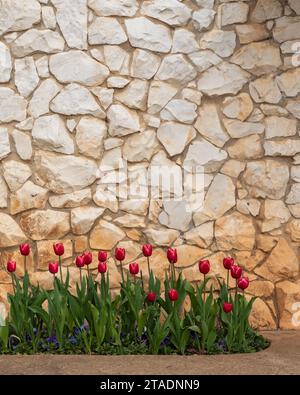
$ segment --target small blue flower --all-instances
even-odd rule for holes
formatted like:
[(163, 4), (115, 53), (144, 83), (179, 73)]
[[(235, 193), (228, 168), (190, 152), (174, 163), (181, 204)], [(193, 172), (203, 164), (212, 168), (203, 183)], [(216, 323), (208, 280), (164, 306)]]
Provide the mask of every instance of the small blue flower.
[(74, 345), (77, 344), (77, 339), (73, 336), (71, 336), (68, 340), (70, 344)]

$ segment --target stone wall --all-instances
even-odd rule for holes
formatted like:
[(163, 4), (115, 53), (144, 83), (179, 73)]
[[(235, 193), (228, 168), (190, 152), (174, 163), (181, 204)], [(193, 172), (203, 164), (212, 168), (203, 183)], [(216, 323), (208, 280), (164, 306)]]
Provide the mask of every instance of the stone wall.
[[(251, 281), (248, 293), (258, 296), (252, 317), (252, 324), (261, 328), (297, 328), (292, 318), (300, 301), (300, 283), (298, 249), (300, 238), (300, 141), (299, 137), (300, 101), (300, 64), (294, 53), (300, 40), (300, 0), (245, 0), (236, 2), (229, 0), (39, 0), (0, 0), (0, 244), (2, 265), (10, 258), (18, 259), (18, 274), (22, 274), (18, 243), (30, 241), (34, 254), (29, 260), (32, 280), (47, 287), (52, 280), (47, 272), (48, 262), (53, 259), (52, 242), (61, 239), (66, 245), (65, 266), (69, 266), (73, 282), (78, 274), (72, 263), (75, 255), (85, 250), (112, 249), (118, 244), (129, 250), (126, 263), (136, 258), (144, 269), (147, 263), (140, 255), (140, 244), (147, 241), (156, 245), (152, 263), (158, 275), (162, 277), (167, 266), (164, 248), (170, 245), (177, 245), (179, 256), (178, 266), (189, 280), (200, 280), (196, 262), (205, 256), (212, 261), (213, 273), (223, 275), (222, 258), (231, 253), (244, 268)], [(136, 198), (134, 189), (148, 189), (145, 182), (149, 166), (160, 164), (177, 171), (189, 163), (205, 166), (205, 194), (204, 210), (194, 213), (187, 212), (181, 202), (151, 197)], [(120, 164), (126, 166), (132, 188), (130, 192), (120, 176), (118, 193), (114, 194), (114, 171)], [(4, 301), (11, 286), (9, 276), (0, 270), (0, 300)], [(111, 258), (109, 264), (113, 287), (117, 288), (120, 277), (116, 264)]]

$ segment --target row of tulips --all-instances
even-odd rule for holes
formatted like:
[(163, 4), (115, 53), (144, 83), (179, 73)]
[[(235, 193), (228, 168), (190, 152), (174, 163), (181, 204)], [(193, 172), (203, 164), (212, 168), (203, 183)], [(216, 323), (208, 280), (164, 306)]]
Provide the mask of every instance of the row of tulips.
[[(151, 266), (152, 246), (148, 244), (142, 246), (141, 250), (148, 262), (148, 276), (144, 276), (137, 262), (130, 262), (128, 272), (122, 267), (127, 253), (124, 248), (116, 248), (113, 255), (120, 265), (121, 276), (120, 293), (112, 297), (109, 284), (108, 252), (98, 251), (98, 270), (101, 280), (95, 281), (89, 268), (94, 256), (88, 250), (77, 256), (74, 263), (79, 270), (78, 280), (75, 291), (70, 289), (68, 271), (65, 279), (62, 274), (62, 261), (65, 250), (63, 243), (55, 243), (52, 248), (58, 260), (49, 264), (49, 271), (53, 276), (53, 290), (46, 291), (32, 285), (28, 274), (26, 261), (30, 251), (30, 244), (20, 245), (20, 252), (24, 257), (24, 278), (16, 277), (16, 261), (7, 262), (6, 270), (11, 274), (14, 291), (9, 297), (10, 312), (5, 325), (0, 328), (1, 347), (3, 352), (21, 351), (30, 348), (33, 352), (44, 351), (64, 351), (73, 342), (72, 346), (76, 352), (100, 353), (109, 346), (117, 348), (119, 353), (123, 353), (126, 345), (133, 344), (143, 347), (144, 352), (156, 353), (217, 352), (254, 351), (264, 344), (261, 337), (251, 329), (248, 320), (255, 298), (246, 299), (244, 293), (249, 285), (248, 277), (242, 277), (243, 269), (230, 257), (224, 258), (223, 264), (227, 272), (227, 279), (217, 278), (219, 286), (215, 289), (210, 277), (211, 265), (210, 260), (201, 260), (198, 264), (199, 271), (203, 274), (203, 280), (195, 285), (190, 284), (181, 274), (177, 275), (175, 268), (178, 260), (176, 248), (168, 248), (166, 256), (170, 265), (163, 284), (155, 276)], [(236, 285), (233, 289), (229, 288), (229, 276), (235, 279)]]

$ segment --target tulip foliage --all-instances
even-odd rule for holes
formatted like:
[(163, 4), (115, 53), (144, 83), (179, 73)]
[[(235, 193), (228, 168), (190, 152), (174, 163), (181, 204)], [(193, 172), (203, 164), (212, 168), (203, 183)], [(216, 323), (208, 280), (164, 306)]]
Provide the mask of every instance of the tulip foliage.
[[(93, 277), (90, 266), (93, 261), (92, 252), (86, 251), (75, 259), (74, 266), (78, 268), (78, 278), (76, 284), (71, 286), (69, 274), (63, 275), (62, 265), (64, 246), (60, 243), (53, 245), (54, 254), (58, 257), (58, 262), (49, 262), (49, 278), (53, 285), (50, 290), (44, 290), (31, 284), (24, 258), (24, 277), (18, 278), (16, 274), (16, 261), (8, 261), (6, 269), (12, 278), (13, 292), (8, 297), (11, 308), (5, 322), (0, 316), (0, 353), (36, 353), (41, 352), (64, 353), (130, 354), (139, 353), (162, 354), (216, 353), (227, 352), (252, 352), (265, 348), (268, 343), (249, 326), (249, 317), (255, 298), (246, 298), (244, 294), (249, 284), (248, 278), (242, 276), (242, 268), (235, 263), (233, 258), (225, 258), (223, 263), (228, 275), (226, 279), (214, 278), (209, 275), (213, 264), (207, 260), (199, 262), (198, 267), (202, 280), (196, 284), (189, 283), (177, 269), (179, 265), (176, 248), (168, 249), (166, 257), (169, 261), (170, 266), (163, 283), (154, 275), (155, 270), (151, 266), (152, 246), (148, 244), (142, 247), (142, 253), (147, 259), (148, 274), (142, 274), (138, 261), (130, 263), (127, 270), (123, 265), (127, 252), (122, 248), (116, 248), (114, 257), (120, 265), (121, 276), (120, 291), (114, 294), (110, 288), (110, 265), (107, 261), (108, 255), (106, 251), (98, 251), (98, 278)], [(19, 252), (26, 258), (30, 252), (30, 247), (22, 245)], [(229, 288), (229, 275), (235, 282), (236, 286)]]

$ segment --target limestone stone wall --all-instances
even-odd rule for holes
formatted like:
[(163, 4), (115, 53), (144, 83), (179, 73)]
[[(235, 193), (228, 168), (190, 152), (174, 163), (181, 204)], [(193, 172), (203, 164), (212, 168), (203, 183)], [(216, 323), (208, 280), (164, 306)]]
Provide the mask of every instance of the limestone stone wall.
[[(65, 244), (64, 265), (69, 266), (73, 282), (78, 274), (72, 263), (75, 255), (88, 248), (96, 254), (98, 249), (111, 250), (118, 244), (128, 250), (126, 263), (136, 258), (144, 269), (146, 261), (141, 257), (140, 244), (147, 241), (155, 246), (152, 264), (157, 274), (162, 277), (168, 265), (165, 258), (165, 246), (177, 245), (179, 257), (178, 266), (189, 280), (200, 280), (196, 260), (206, 257), (212, 261), (213, 273), (223, 275), (222, 258), (229, 254), (235, 257), (251, 280), (249, 294), (258, 296), (251, 319), (254, 326), (262, 328), (297, 328), (295, 318), (300, 300), (299, 252), (300, 230), (300, 148), (299, 129), (300, 109), (300, 64), (297, 54), (300, 46), (300, 0), (294, 0), (39, 0), (0, 0), (0, 248), (2, 266), (10, 257), (18, 260), (18, 273), (23, 274), (17, 244), (28, 240), (34, 250), (29, 262), (32, 280), (47, 287), (52, 280), (47, 272), (48, 262), (54, 258), (52, 243), (61, 239)], [(137, 198), (135, 190), (147, 191), (147, 173), (151, 165), (159, 164), (178, 172), (189, 164), (204, 166), (205, 172), (205, 198), (203, 211), (189, 213), (182, 202), (147, 196)], [(5, 301), (6, 294), (11, 288), (9, 276), (0, 270), (0, 301)], [(120, 276), (113, 258), (109, 262), (113, 288), (117, 288)], [(114, 169), (126, 168), (126, 180), (119, 174), (118, 183), (120, 187), (115, 194)]]

